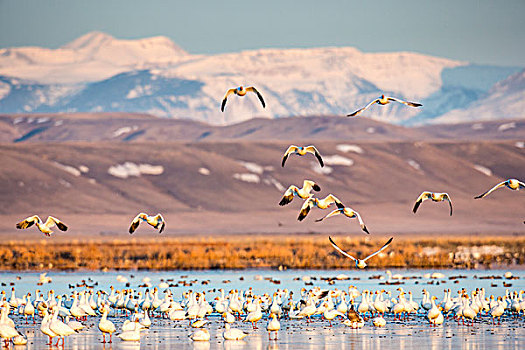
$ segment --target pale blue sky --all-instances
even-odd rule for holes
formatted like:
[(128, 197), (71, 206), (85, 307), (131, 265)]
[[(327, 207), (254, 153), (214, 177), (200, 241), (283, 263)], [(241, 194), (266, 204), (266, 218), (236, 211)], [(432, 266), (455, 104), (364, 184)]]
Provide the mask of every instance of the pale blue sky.
[(131, 39), (165, 34), (189, 53), (215, 53), (274, 47), (281, 48), (331, 46), (353, 46), (365, 52), (392, 51), (411, 51), (485, 64), (525, 66), (525, 0), (490, 1), (486, 0), (425, 0), (395, 1), (377, 0), (371, 1), (331, 0), (266, 0), (262, 1), (246, 0), (193, 0), (179, 1), (151, 0), (147, 1), (131, 0), (0, 0), (0, 48), (33, 45), (55, 48), (90, 31), (103, 31), (118, 38)]

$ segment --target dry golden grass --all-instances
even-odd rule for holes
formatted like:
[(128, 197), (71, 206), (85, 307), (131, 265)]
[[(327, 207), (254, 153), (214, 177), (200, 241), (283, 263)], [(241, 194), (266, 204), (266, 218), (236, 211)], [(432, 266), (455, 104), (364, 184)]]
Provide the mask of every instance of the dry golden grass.
[[(157, 270), (180, 269), (221, 269), (276, 268), (280, 266), (285, 268), (304, 269), (308, 268), (317, 269), (348, 268), (353, 263), (334, 250), (325, 236), (289, 236), (256, 236), (209, 237), (193, 238), (185, 237), (178, 239), (138, 239), (103, 241), (76, 241), (68, 242), (45, 239), (38, 241), (17, 241), (7, 242), (0, 245), (0, 270), (37, 270), (44, 269), (67, 270), (86, 269), (90, 270), (109, 269), (148, 269)], [(414, 237), (395, 238), (389, 249), (369, 261), (370, 268), (400, 267), (440, 268), (489, 266), (493, 264), (504, 265), (525, 264), (525, 237), (504, 237), (419, 239)], [(381, 242), (364, 238), (351, 238), (335, 237), (336, 242), (344, 249), (358, 256), (365, 256), (380, 247)]]

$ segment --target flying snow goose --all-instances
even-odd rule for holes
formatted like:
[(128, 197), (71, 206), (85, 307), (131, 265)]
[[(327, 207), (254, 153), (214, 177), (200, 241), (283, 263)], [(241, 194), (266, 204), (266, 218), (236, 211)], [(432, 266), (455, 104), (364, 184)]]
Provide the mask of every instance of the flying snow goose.
[(44, 224), (37, 214), (33, 216), (29, 217), (22, 221), (16, 224), (16, 229), (25, 229), (30, 227), (34, 224), (36, 224), (37, 228), (43, 233), (47, 236), (49, 236), (54, 232), (50, 229), (56, 225), (61, 231), (67, 231), (68, 227), (62, 222), (58, 219), (52, 216), (49, 216)]
[(505, 186), (506, 187), (512, 190), (518, 190), (518, 191), (523, 188), (525, 188), (525, 183), (522, 182), (516, 179), (509, 179), (507, 180), (502, 182), (498, 184), (489, 190), (480, 195), (476, 196), (475, 199), (480, 199), (485, 197), (497, 189)]
[(450, 216), (452, 216), (453, 211), (451, 199), (447, 193), (441, 193), (425, 191), (421, 193), (421, 194), (416, 201), (414, 206), (413, 208), (413, 212), (416, 213), (421, 203), (429, 199), (430, 199), (435, 202), (446, 201), (450, 202), (449, 203), (450, 209)]
[(357, 259), (352, 256), (337, 246), (330, 236), (329, 235), (330, 244), (331, 242), (332, 246), (342, 254), (356, 262), (356, 267), (360, 269), (362, 269), (366, 267), (367, 266), (366, 261), (372, 257), (378, 254), (388, 247), (388, 245), (392, 242), (393, 238), (393, 237), (389, 239), (385, 245), (380, 249), (372, 254), (363, 259)]
[(245, 96), (247, 92), (254, 92), (258, 97), (262, 104), (263, 108), (265, 108), (265, 102), (262, 96), (258, 90), (254, 87), (253, 86), (244, 88), (243, 86), (240, 86), (236, 88), (229, 89), (225, 95), (222, 101), (221, 107), (221, 111), (224, 112), (225, 104), (226, 106), (227, 98), (232, 94), (234, 94), (240, 96)]
[(369, 232), (359, 213), (348, 207), (335, 203), (339, 207), (331, 212), (325, 216), (321, 218), (316, 220), (316, 222), (319, 222), (330, 217), (342, 214), (349, 218), (357, 218), (363, 231), (369, 234)]
[(292, 201), (294, 196), (298, 196), (303, 199), (309, 199), (312, 190), (317, 191), (321, 190), (320, 186), (313, 181), (309, 180), (304, 180), (302, 189), (294, 185), (289, 186), (278, 205), (283, 206), (288, 204)]
[(312, 195), (306, 199), (302, 207), (299, 215), (297, 220), (301, 221), (305, 218), (313, 207), (317, 207), (321, 209), (326, 209), (332, 204), (336, 203), (338, 207), (343, 206), (342, 202), (338, 198), (331, 194), (329, 194), (323, 199), (314, 198)]
[(139, 213), (133, 220), (129, 229), (129, 233), (132, 234), (138, 227), (141, 221), (145, 221), (150, 225), (157, 229), (160, 227), (159, 232), (159, 234), (163, 232), (166, 223), (162, 215), (160, 214), (154, 215), (156, 216), (151, 216), (145, 213)]
[(423, 105), (419, 103), (410, 102), (406, 101), (393, 97), (388, 97), (384, 95), (380, 95), (382, 96), (372, 101), (364, 107), (358, 110), (351, 114), (346, 115), (349, 117), (352, 117), (357, 115), (369, 108), (372, 105), (376, 103), (379, 104), (384, 105), (388, 104), (393, 101), (397, 102), (413, 107), (419, 107)]
[(302, 146), (290, 145), (286, 151), (282, 159), (282, 166), (283, 168), (288, 157), (291, 154), (296, 154), (300, 156), (303, 156), (309, 153), (313, 154), (318, 160), (322, 168), (323, 166), (324, 168), (324, 163), (320, 154), (316, 148), (316, 147), (312, 145), (306, 146)]

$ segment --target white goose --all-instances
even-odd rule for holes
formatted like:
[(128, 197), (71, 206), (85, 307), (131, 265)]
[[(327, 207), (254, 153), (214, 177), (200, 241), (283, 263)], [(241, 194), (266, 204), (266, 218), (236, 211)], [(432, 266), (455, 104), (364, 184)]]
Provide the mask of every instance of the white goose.
[(62, 341), (62, 346), (66, 345), (65, 344), (65, 337), (75, 333), (75, 330), (74, 330), (66, 324), (58, 319), (58, 308), (54, 307), (53, 310), (53, 315), (49, 324), (49, 327), (52, 332), (55, 333), (58, 338), (57, 342), (55, 345), (57, 347), (61, 339)]
[(423, 191), (417, 199), (413, 208), (414, 215), (417, 211), (421, 203), (429, 199), (431, 199), (433, 202), (448, 201), (450, 208), (450, 216), (452, 216), (453, 211), (451, 199), (447, 193), (440, 193), (427, 191)]
[(223, 338), (227, 340), (241, 340), (245, 338), (248, 334), (241, 330), (236, 328), (231, 328), (230, 324), (227, 323), (225, 326), (225, 330), (223, 333)]
[(359, 222), (361, 228), (365, 233), (369, 234), (369, 232), (366, 226), (359, 213), (350, 208), (336, 202), (336, 205), (339, 207), (325, 216), (321, 218), (316, 220), (316, 222), (319, 222), (331, 217), (341, 214), (351, 219), (353, 218), (357, 218)]
[(109, 306), (105, 305), (103, 307), (103, 313), (102, 317), (99, 322), (98, 325), (99, 330), (102, 332), (103, 336), (103, 343), (106, 343), (105, 336), (106, 333), (110, 335), (109, 343), (112, 343), (112, 335), (116, 330), (116, 328), (114, 324), (109, 320), (107, 318), (109, 311)]
[(367, 266), (366, 261), (374, 256), (378, 254), (388, 247), (388, 245), (392, 242), (393, 238), (393, 237), (389, 239), (385, 245), (375, 252), (363, 259), (359, 259), (355, 258), (337, 246), (330, 236), (329, 235), (329, 240), (333, 247), (345, 256), (355, 261), (356, 265), (356, 267), (360, 269), (364, 269)]
[(372, 101), (364, 107), (358, 110), (351, 114), (346, 115), (349, 117), (352, 117), (357, 115), (369, 108), (372, 105), (376, 103), (381, 105), (385, 105), (390, 103), (391, 102), (397, 102), (413, 107), (419, 107), (423, 105), (419, 103), (410, 102), (406, 101), (393, 97), (388, 97), (383, 94), (381, 97), (376, 99)]
[(502, 187), (506, 187), (512, 190), (514, 190), (518, 191), (521, 189), (525, 188), (525, 183), (522, 182), (516, 179), (509, 179), (507, 180), (502, 182), (498, 184), (489, 190), (473, 198), (478, 199), (484, 198), (494, 191)]
[(280, 323), (278, 320), (276, 315), (274, 314), (270, 314), (270, 319), (268, 323), (266, 328), (268, 332), (269, 336), (269, 340), (272, 340), (271, 336), (272, 332), (273, 333), (275, 334), (275, 338), (273, 340), (277, 340), (278, 336), (278, 332), (280, 329)]
[(141, 221), (145, 221), (150, 225), (156, 229), (159, 229), (159, 234), (162, 233), (165, 227), (166, 223), (163, 217), (160, 213), (154, 216), (151, 216), (145, 213), (141, 212), (134, 218), (130, 226), (129, 231), (130, 234), (133, 234), (134, 232), (138, 227)]
[(252, 92), (256, 94), (260, 101), (264, 109), (265, 107), (265, 102), (262, 96), (256, 88), (252, 86), (244, 88), (243, 86), (238, 86), (240, 87), (230, 89), (227, 91), (222, 101), (221, 106), (221, 111), (224, 112), (225, 104), (226, 106), (227, 99), (230, 95), (234, 94), (238, 96), (245, 96), (247, 92)]
[(284, 167), (285, 163), (288, 158), (290, 154), (296, 154), (300, 156), (304, 156), (308, 153), (315, 155), (315, 156), (319, 162), (321, 167), (324, 167), (324, 163), (320, 154), (316, 147), (313, 145), (306, 146), (302, 146), (290, 145), (284, 154), (282, 160), (282, 167)]
[(316, 207), (320, 209), (326, 209), (335, 203), (339, 208), (344, 207), (342, 203), (338, 198), (331, 194), (328, 194), (325, 198), (321, 199), (315, 198), (312, 194), (306, 199), (301, 208), (300, 215), (299, 213), (298, 220), (300, 221), (304, 220), (312, 208)]
[(278, 205), (282, 206), (286, 205), (292, 202), (294, 196), (297, 196), (303, 199), (309, 199), (312, 190), (316, 191), (320, 191), (321, 189), (318, 184), (313, 181), (309, 180), (303, 180), (303, 187), (299, 188), (294, 185), (290, 185), (284, 194)]
[(67, 231), (68, 227), (64, 223), (58, 219), (52, 216), (49, 216), (44, 224), (38, 215), (33, 215), (16, 224), (16, 229), (25, 229), (31, 227), (34, 223), (38, 229), (47, 236), (49, 236), (54, 232), (50, 229), (56, 225), (61, 231)]

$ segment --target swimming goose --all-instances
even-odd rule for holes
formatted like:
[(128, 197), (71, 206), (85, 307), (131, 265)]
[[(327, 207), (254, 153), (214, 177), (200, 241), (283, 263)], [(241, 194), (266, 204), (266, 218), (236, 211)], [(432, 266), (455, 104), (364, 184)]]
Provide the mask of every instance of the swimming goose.
[(129, 231), (130, 234), (134, 233), (134, 232), (138, 227), (141, 221), (145, 221), (156, 229), (158, 229), (160, 225), (159, 234), (163, 232), (166, 223), (162, 215), (160, 214), (155, 215), (157, 216), (151, 216), (145, 213), (139, 213), (133, 220), (130, 226)]
[(303, 187), (299, 188), (294, 185), (290, 185), (284, 194), (279, 204), (281, 206), (287, 205), (292, 201), (294, 196), (297, 196), (303, 199), (309, 199), (312, 190), (317, 191), (321, 190), (320, 186), (313, 181), (309, 180), (303, 180)]
[(330, 217), (342, 214), (347, 217), (352, 219), (353, 218), (357, 218), (361, 227), (361, 228), (365, 233), (369, 234), (369, 232), (359, 213), (350, 208), (338, 203), (335, 204), (339, 207), (331, 212), (325, 216), (321, 218), (316, 220), (316, 222), (319, 222)]
[(305, 218), (313, 207), (317, 207), (321, 209), (327, 209), (331, 205), (335, 203), (339, 208), (344, 207), (344, 206), (338, 198), (331, 194), (328, 194), (324, 199), (320, 199), (316, 198), (312, 195), (305, 200), (302, 207), (299, 215), (297, 220), (301, 221)]
[(283, 168), (288, 157), (291, 154), (296, 154), (300, 156), (303, 156), (309, 153), (313, 154), (318, 160), (322, 168), (323, 166), (324, 168), (324, 163), (320, 154), (316, 148), (315, 146), (311, 145), (303, 147), (303, 146), (290, 145), (286, 151), (282, 159), (282, 166)]
[(58, 219), (52, 216), (48, 216), (48, 217), (45, 223), (42, 222), (38, 215), (33, 216), (29, 217), (20, 222), (16, 224), (16, 229), (25, 229), (31, 227), (34, 223), (38, 229), (47, 236), (49, 236), (54, 232), (50, 229), (56, 225), (61, 231), (67, 231), (68, 227), (62, 222)]
[(421, 193), (421, 194), (416, 201), (414, 206), (413, 208), (413, 212), (416, 213), (421, 203), (429, 199), (430, 199), (434, 202), (447, 201), (449, 202), (450, 210), (450, 216), (452, 216), (453, 211), (451, 199), (447, 193), (441, 193), (425, 191)]
[(367, 266), (366, 261), (372, 257), (378, 254), (388, 247), (388, 245), (392, 242), (393, 238), (393, 237), (389, 239), (385, 245), (380, 249), (372, 254), (361, 260), (362, 259), (357, 259), (352, 256), (337, 246), (330, 236), (329, 235), (329, 240), (333, 247), (337, 250), (342, 254), (356, 262), (356, 267), (360, 269), (362, 269), (366, 267)]
[(512, 190), (518, 190), (525, 188), (525, 183), (522, 182), (516, 179), (509, 179), (507, 180), (502, 182), (498, 184), (489, 190), (473, 198), (478, 199), (480, 199), (485, 197), (497, 189), (505, 186), (506, 187)]
[(396, 98), (392, 97), (388, 97), (384, 95), (381, 95), (381, 97), (376, 99), (372, 101), (364, 107), (358, 110), (351, 114), (348, 114), (347, 117), (352, 117), (357, 115), (369, 108), (369, 107), (375, 103), (383, 105), (389, 104), (391, 101), (397, 102), (413, 107), (419, 107), (423, 105), (419, 103), (410, 102), (406, 101)]
[(234, 94), (240, 96), (245, 96), (247, 92), (254, 92), (258, 97), (262, 104), (263, 108), (265, 108), (265, 102), (262, 96), (256, 88), (252, 86), (244, 88), (243, 86), (240, 86), (236, 88), (229, 89), (225, 95), (222, 101), (221, 107), (221, 111), (224, 112), (225, 104), (226, 106), (227, 98), (232, 94)]

